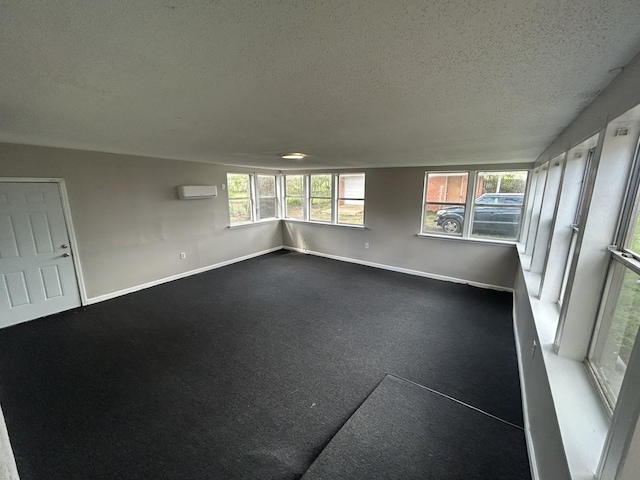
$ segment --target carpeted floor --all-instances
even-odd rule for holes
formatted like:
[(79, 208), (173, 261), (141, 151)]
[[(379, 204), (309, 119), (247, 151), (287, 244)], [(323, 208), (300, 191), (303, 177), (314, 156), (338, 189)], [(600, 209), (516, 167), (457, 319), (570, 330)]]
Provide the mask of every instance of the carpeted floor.
[(400, 479), (405, 480), (457, 480), (480, 479), (503, 480), (531, 480), (525, 441), (522, 428), (505, 422), (407, 380), (388, 374), (333, 438), (307, 471), (301, 480), (351, 480), (355, 478), (374, 480)]
[(21, 479), (124, 479), (299, 478), (341, 427), (389, 372), (446, 394), (514, 424), (522, 425), (520, 392), (512, 325), (511, 295), (282, 251), (87, 307), (0, 330), (0, 396)]

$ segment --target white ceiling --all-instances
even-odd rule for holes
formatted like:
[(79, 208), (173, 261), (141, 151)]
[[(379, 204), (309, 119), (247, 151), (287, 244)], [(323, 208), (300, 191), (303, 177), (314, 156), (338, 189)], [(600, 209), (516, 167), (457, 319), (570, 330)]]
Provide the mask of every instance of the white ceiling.
[[(626, 64), (640, 48), (640, 3), (636, 0), (396, 0), (294, 1), (138, 0), (129, 2), (108, 0), (1, 0), (0, 35), (0, 141), (260, 167), (291, 168), (403, 166), (488, 162), (531, 162), (616, 75), (608, 71)], [(310, 156), (303, 161), (282, 161), (277, 154), (287, 151), (302, 151)]]

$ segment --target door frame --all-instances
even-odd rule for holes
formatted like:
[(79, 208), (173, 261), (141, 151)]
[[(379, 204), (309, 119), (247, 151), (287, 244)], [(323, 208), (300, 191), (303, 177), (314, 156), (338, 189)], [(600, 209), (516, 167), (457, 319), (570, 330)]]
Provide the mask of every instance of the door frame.
[(53, 183), (57, 184), (60, 195), (65, 225), (72, 253), (72, 258), (76, 277), (76, 281), (80, 297), (81, 306), (87, 306), (87, 297), (78, 248), (78, 244), (73, 226), (71, 210), (66, 188), (66, 184), (64, 178), (42, 178), (20, 177), (0, 177), (0, 182), (5, 183)]

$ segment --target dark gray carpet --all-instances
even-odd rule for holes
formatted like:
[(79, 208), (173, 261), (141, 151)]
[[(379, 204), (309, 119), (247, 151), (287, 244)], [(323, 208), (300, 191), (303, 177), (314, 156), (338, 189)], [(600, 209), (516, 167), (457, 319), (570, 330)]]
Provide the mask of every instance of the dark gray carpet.
[(301, 480), (392, 480), (422, 480), (426, 479), (459, 480), (481, 479), (504, 480), (531, 479), (523, 429), (504, 422), (404, 379), (389, 375), (384, 379), (329, 443)]
[(513, 335), (511, 294), (453, 284), (294, 253), (278, 252), (83, 308), (0, 330), (0, 395), (21, 479), (126, 479), (299, 478), (333, 436), (386, 375), (391, 372), (443, 392), (508, 421), (521, 425), (521, 402)]

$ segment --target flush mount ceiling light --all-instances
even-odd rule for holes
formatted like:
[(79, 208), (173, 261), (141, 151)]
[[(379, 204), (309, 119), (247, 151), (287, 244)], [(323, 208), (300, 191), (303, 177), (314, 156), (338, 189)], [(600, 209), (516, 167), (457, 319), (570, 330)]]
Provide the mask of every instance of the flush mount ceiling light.
[(302, 153), (297, 152), (294, 152), (290, 153), (284, 153), (280, 156), (284, 159), (293, 160), (300, 160), (306, 157), (306, 155)]

